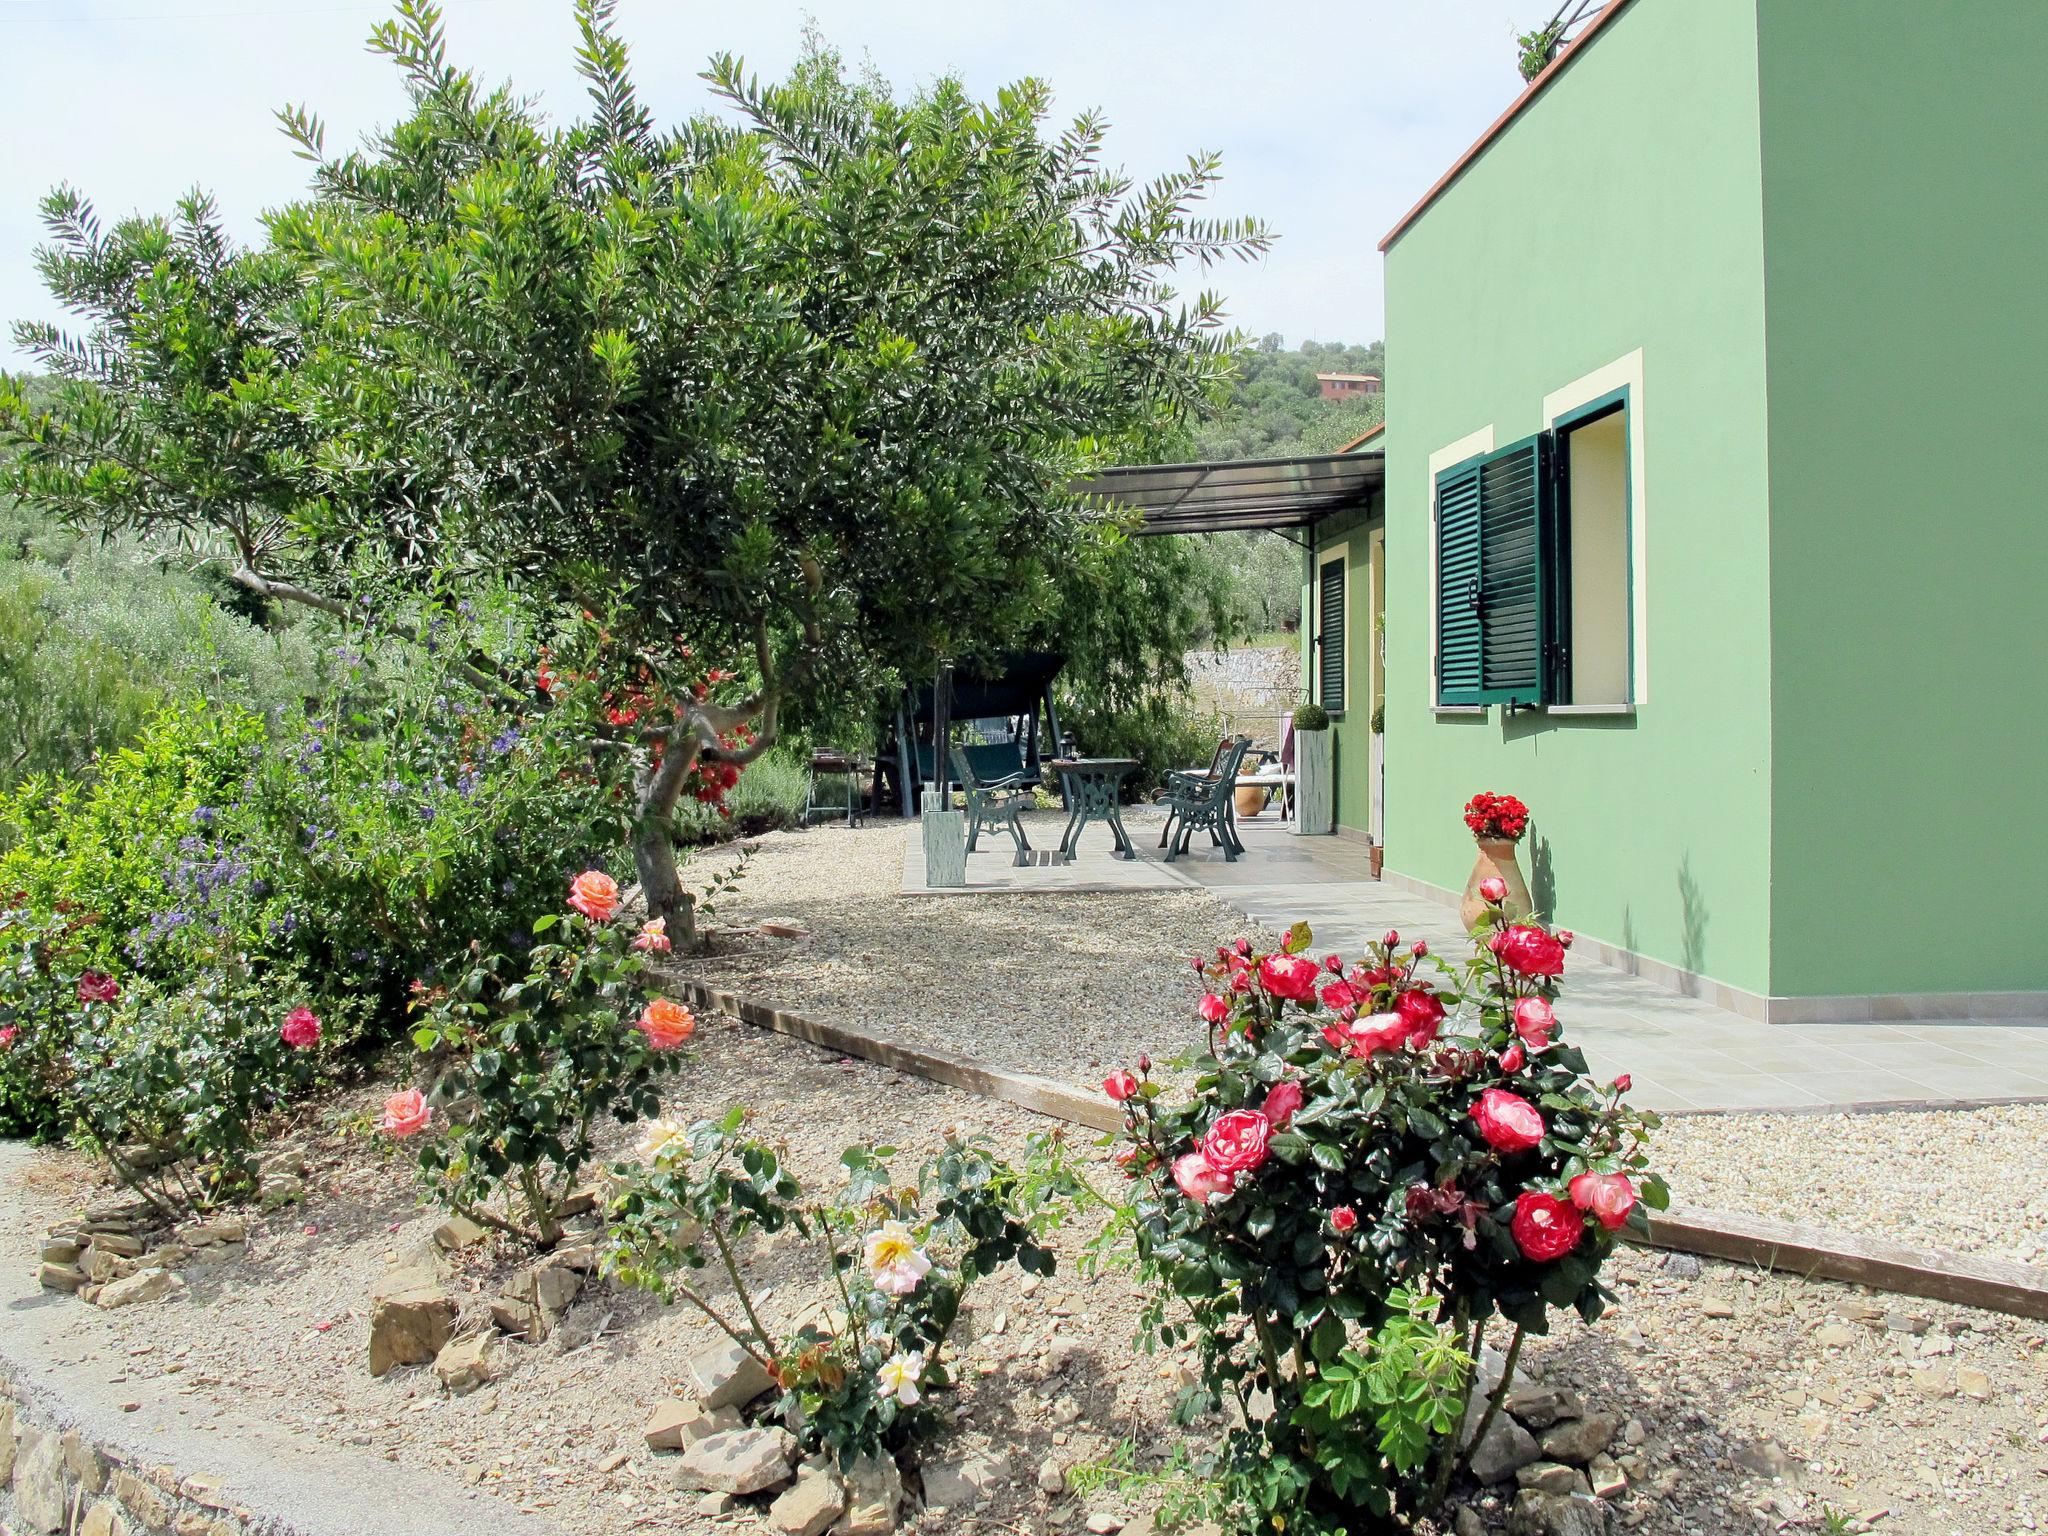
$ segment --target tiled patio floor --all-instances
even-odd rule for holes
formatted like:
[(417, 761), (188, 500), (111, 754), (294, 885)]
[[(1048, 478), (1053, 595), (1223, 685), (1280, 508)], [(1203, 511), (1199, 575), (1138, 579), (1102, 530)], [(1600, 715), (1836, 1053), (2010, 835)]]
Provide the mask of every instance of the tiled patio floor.
[[(1789, 1110), (1862, 1105), (2048, 1098), (2048, 1023), (1976, 1020), (1797, 1024), (1764, 1024), (1671, 991), (1576, 951), (1567, 963), (1563, 1020), (1597, 1077), (1631, 1073), (1635, 1102), (1659, 1110)], [(1316, 932), (1316, 950), (1352, 954), (1391, 928), (1452, 954), (1466, 944), (1455, 911), (1368, 878), (1363, 847), (1337, 838), (1295, 838), (1274, 820), (1243, 823), (1247, 855), (1233, 864), (1211, 849), (1165, 865), (1157, 848), (1157, 813), (1135, 807), (1125, 819), (1141, 858), (1135, 863), (1109, 858), (1107, 829), (1090, 825), (1076, 864), (1011, 868), (1007, 836), (969, 859), (969, 895), (998, 892), (1204, 887), (1236, 911), (1277, 929), (1305, 919)], [(907, 829), (904, 890), (922, 894), (922, 860), (914, 827)], [(1056, 847), (1062, 818), (1032, 817), (1029, 835), (1036, 846)]]

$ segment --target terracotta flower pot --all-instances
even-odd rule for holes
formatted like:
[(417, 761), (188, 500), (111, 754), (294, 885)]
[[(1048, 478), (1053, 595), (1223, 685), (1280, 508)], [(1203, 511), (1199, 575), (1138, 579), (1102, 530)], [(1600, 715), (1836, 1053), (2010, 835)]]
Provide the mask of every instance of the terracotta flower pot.
[(1268, 802), (1270, 792), (1264, 785), (1240, 785), (1234, 789), (1235, 811), (1239, 817), (1254, 818), (1261, 814)]
[(1468, 930), (1475, 926), (1487, 910), (1487, 904), (1479, 894), (1481, 881), (1497, 876), (1505, 882), (1508, 891), (1503, 910), (1512, 918), (1527, 918), (1534, 909), (1523, 875), (1517, 862), (1517, 842), (1503, 839), (1476, 839), (1478, 854), (1464, 893), (1460, 909), (1461, 917)]

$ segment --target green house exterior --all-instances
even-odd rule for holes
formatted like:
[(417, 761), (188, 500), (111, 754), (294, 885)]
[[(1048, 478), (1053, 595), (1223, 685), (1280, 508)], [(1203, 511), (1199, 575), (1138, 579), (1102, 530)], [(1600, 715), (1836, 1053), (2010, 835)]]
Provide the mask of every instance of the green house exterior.
[[(1388, 879), (1447, 900), (1462, 888), (1474, 856), (1460, 807), (1478, 789), (1519, 793), (1534, 811), (1521, 859), (1540, 908), (1611, 958), (1757, 1017), (2048, 1013), (2048, 944), (2041, 941), (2048, 765), (2048, 203), (2039, 147), (2048, 140), (2048, 9), (1999, 0), (1618, 0), (1392, 233), (1384, 247), (1390, 377), (1384, 515), (1318, 527), (1306, 564), (1304, 627), (1314, 639), (1319, 568), (1341, 544), (1356, 595), (1384, 581), (1385, 804), (1373, 803), (1365, 687), (1336, 722), (1339, 830), (1380, 830)], [(1345, 651), (1355, 673), (1376, 647), (1356, 596)], [(1384, 528), (1384, 571), (1367, 555)]]

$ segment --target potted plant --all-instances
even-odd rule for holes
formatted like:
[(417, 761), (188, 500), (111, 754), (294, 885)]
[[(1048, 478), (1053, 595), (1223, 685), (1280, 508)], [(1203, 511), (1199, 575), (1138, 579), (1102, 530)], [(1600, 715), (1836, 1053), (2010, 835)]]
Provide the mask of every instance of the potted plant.
[[(1461, 904), (1461, 917), (1468, 929), (1474, 927), (1496, 904), (1512, 918), (1527, 917), (1533, 908), (1517, 858), (1517, 845), (1528, 829), (1529, 813), (1527, 806), (1514, 795), (1480, 791), (1468, 801), (1463, 816), (1476, 841), (1478, 852)], [(1497, 890), (1491, 882), (1502, 882)]]
[(1293, 719), (1295, 738), (1294, 761), (1296, 776), (1296, 813), (1294, 830), (1297, 835), (1329, 835), (1334, 825), (1333, 745), (1329, 714), (1319, 703), (1309, 702), (1297, 706)]

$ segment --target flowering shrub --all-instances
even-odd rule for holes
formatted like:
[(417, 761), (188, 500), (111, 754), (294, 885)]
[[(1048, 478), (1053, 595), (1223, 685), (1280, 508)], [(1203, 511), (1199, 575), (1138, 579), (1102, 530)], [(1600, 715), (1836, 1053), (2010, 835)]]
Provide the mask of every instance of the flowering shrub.
[[(722, 1119), (684, 1127), (657, 1121), (641, 1146), (646, 1163), (621, 1165), (606, 1268), (628, 1282), (695, 1307), (768, 1370), (782, 1390), (774, 1414), (800, 1413), (798, 1432), (807, 1450), (832, 1454), (841, 1466), (900, 1447), (931, 1424), (929, 1396), (951, 1384), (940, 1353), (972, 1283), (1012, 1260), (1031, 1273), (1052, 1274), (1054, 1257), (1035, 1237), (1058, 1218), (1057, 1199), (1081, 1189), (1054, 1139), (1038, 1141), (1023, 1171), (951, 1133), (909, 1186), (895, 1178), (890, 1147), (853, 1146), (841, 1156), (846, 1181), (836, 1200), (809, 1202), (775, 1146), (745, 1136), (747, 1112), (735, 1107)], [(840, 1304), (779, 1338), (760, 1319), (739, 1254), (740, 1240), (752, 1229), (772, 1234), (788, 1227), (818, 1241)], [(724, 1273), (740, 1309), (737, 1316), (712, 1301), (691, 1276), (715, 1262)]]
[(166, 1217), (249, 1192), (260, 1118), (314, 1078), (323, 1031), (317, 1015), (303, 1005), (287, 1010), (268, 990), (245, 985), (171, 992), (141, 981), (130, 988), (80, 988), (80, 1017), (67, 1052), (68, 1104), (80, 1143), (105, 1157), (116, 1174)]
[(384, 1133), (402, 1140), (442, 1126), (420, 1144), (420, 1162), (452, 1209), (545, 1247), (562, 1235), (562, 1211), (593, 1152), (595, 1125), (606, 1114), (625, 1124), (656, 1113), (659, 1075), (675, 1069), (696, 1025), (689, 1011), (664, 998), (647, 999), (642, 979), (648, 956), (668, 945), (658, 924), (637, 929), (617, 920), (620, 892), (602, 871), (585, 871), (572, 882), (567, 915), (542, 917), (532, 925), (539, 941), (518, 961), (476, 947), (469, 969), (449, 986), (421, 989), (414, 1045), (439, 1072), (430, 1095), (411, 1088), (391, 1096), (381, 1121)]
[(66, 1054), (73, 1036), (73, 1018), (86, 1001), (111, 1001), (119, 986), (110, 975), (80, 965), (91, 920), (62, 902), (62, 910), (41, 915), (29, 905), (27, 892), (15, 892), (0, 906), (0, 1135), (49, 1139), (67, 1128), (69, 1065)]
[[(1358, 1511), (1429, 1510), (1447, 1489), (1473, 1366), (1488, 1321), (1498, 1314), (1513, 1325), (1509, 1356), (1561, 1306), (1594, 1320), (1607, 1299), (1597, 1275), (1618, 1231), (1665, 1202), (1663, 1182), (1647, 1172), (1644, 1139), (1657, 1120), (1622, 1103), (1626, 1078), (1602, 1087), (1589, 1080), (1581, 1053), (1561, 1041), (1555, 1003), (1565, 947), (1556, 935), (1508, 922), (1496, 901), (1480, 924), (1473, 956), (1453, 969), (1392, 932), (1355, 963), (1309, 958), (1310, 931), (1298, 924), (1280, 953), (1257, 956), (1244, 941), (1195, 966), (1213, 986), (1200, 1007), (1210, 1043), (1189, 1094), (1175, 1095), (1150, 1078), (1148, 1061), (1104, 1084), (1126, 1116), (1116, 1159), (1136, 1188), (1131, 1214), (1142, 1263), (1190, 1309), (1207, 1394), (1232, 1394), (1247, 1411), (1219, 1466), (1229, 1497), (1246, 1521), (1299, 1534), (1357, 1529)], [(1148, 1315), (1151, 1336), (1171, 1343), (1183, 1334), (1157, 1301)], [(1262, 1419), (1249, 1412), (1254, 1389), (1271, 1394), (1275, 1409)]]
[(1492, 841), (1519, 841), (1526, 832), (1529, 816), (1528, 807), (1515, 796), (1480, 791), (1468, 801), (1464, 811), (1465, 822), (1476, 838)]

